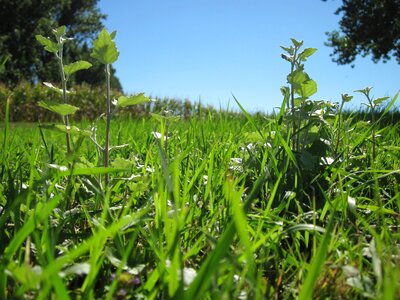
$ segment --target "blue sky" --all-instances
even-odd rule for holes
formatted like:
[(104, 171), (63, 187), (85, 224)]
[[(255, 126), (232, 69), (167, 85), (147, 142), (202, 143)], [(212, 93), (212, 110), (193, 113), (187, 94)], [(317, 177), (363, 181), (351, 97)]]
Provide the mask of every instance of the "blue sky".
[(119, 60), (113, 65), (126, 93), (144, 92), (151, 97), (186, 99), (196, 102), (201, 99), (202, 103), (210, 104), (217, 108), (238, 107), (233, 99), (232, 93), (249, 112), (260, 111), (271, 112), (273, 108), (279, 106), (282, 100), (280, 87), (286, 84), (286, 77), (290, 68), (289, 63), (283, 60), (280, 55), (283, 51), (279, 45), (289, 46), (291, 37), (304, 41), (304, 46), (319, 49), (306, 63), (305, 70), (318, 84), (318, 91), (311, 99), (320, 100), (340, 101), (342, 92), (355, 95), (351, 107), (358, 108), (364, 99), (352, 91), (369, 86), (373, 87), (371, 94), (376, 97), (389, 96), (393, 97), (400, 89), (400, 66), (393, 59), (387, 63), (374, 64), (369, 57), (364, 58), (360, 57), (355, 61), (355, 69), (348, 66), (339, 66), (331, 60), (330, 54), (332, 50), (324, 45), (326, 38), (325, 32), (337, 29), (340, 17), (333, 13), (342, 3), (338, 0), (329, 0), (325, 2), (318, 0), (180, 0), (99, 0), (100, 11), (108, 15), (105, 25), (109, 31), (117, 30), (116, 44), (120, 52)]

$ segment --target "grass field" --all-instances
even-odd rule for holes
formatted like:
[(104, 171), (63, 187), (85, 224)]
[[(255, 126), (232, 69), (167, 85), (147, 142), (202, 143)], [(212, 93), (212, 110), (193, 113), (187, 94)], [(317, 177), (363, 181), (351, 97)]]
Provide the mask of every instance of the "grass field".
[(29, 107), (40, 107), (58, 115), (64, 124), (10, 123), (10, 103), (23, 102), (24, 93), (9, 95), (1, 106), (4, 116), (0, 131), (0, 299), (325, 299), (400, 299), (400, 232), (398, 227), (400, 216), (400, 131), (399, 112), (394, 110), (397, 97), (372, 99), (369, 95), (370, 87), (359, 91), (366, 97), (366, 112), (343, 112), (343, 106), (353, 97), (343, 94), (341, 103), (309, 100), (317, 90), (317, 85), (304, 70), (304, 62), (317, 50), (313, 48), (300, 49), (304, 43), (291, 38), (292, 46), (282, 48), (286, 53), (281, 56), (291, 65), (286, 85), (281, 88), (283, 99), (281, 108), (268, 116), (248, 114), (236, 99), (241, 113), (203, 109), (201, 105), (181, 117), (169, 105), (143, 118), (113, 118), (115, 110), (152, 102), (144, 94), (120, 96), (112, 101), (110, 86), (110, 67), (119, 54), (114, 42), (115, 34), (102, 29), (91, 56), (105, 65), (106, 83), (105, 112), (93, 122), (74, 120), (73, 115), (79, 108), (67, 102), (67, 81), (71, 74), (91, 66), (90, 62), (80, 61), (63, 66), (62, 53), (66, 26), (53, 30), (57, 43), (42, 36), (35, 36), (47, 51), (55, 53), (60, 65), (62, 89), (46, 82), (47, 87), (61, 95), (59, 100), (41, 99), (33, 101)]
[[(339, 115), (333, 116), (326, 124), (316, 123), (308, 126), (307, 137), (301, 132), (299, 149), (295, 151), (285, 133), (289, 129), (275, 116), (253, 118), (222, 112), (201, 118), (181, 119), (116, 119), (111, 128), (111, 145), (127, 145), (111, 150), (111, 167), (101, 168), (101, 155), (89, 137), (73, 136), (73, 152), (66, 155), (65, 134), (39, 128), (38, 124), (3, 124), (1, 128), (0, 213), (0, 299), (134, 299), (138, 298), (213, 299), (310, 299), (360, 299), (400, 299), (400, 235), (399, 231), (400, 123), (381, 126), (357, 119), (355, 114), (343, 118)], [(98, 140), (102, 141), (103, 121), (98, 124)], [(104, 187), (104, 172), (110, 175), (109, 187)], [(80, 124), (81, 129), (90, 126), (89, 122)]]

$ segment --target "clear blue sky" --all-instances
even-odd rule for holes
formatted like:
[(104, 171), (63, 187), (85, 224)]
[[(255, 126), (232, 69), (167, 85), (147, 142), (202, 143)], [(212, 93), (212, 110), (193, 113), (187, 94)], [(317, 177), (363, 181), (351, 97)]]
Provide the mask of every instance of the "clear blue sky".
[(137, 0), (100, 0), (99, 5), (101, 11), (109, 16), (104, 24), (109, 31), (117, 30), (116, 43), (121, 54), (114, 67), (126, 93), (144, 92), (151, 97), (187, 98), (194, 102), (201, 99), (202, 103), (210, 104), (217, 108), (237, 107), (232, 97), (232, 93), (250, 112), (258, 111), (271, 112), (273, 108), (279, 106), (282, 100), (280, 87), (286, 84), (286, 76), (289, 71), (289, 63), (283, 60), (280, 55), (283, 51), (279, 45), (289, 46), (291, 37), (304, 41), (305, 46), (319, 49), (306, 63), (306, 72), (318, 83), (318, 92), (311, 99), (340, 101), (342, 93), (354, 94), (355, 98), (352, 107), (358, 108), (363, 98), (352, 91), (369, 86), (373, 87), (372, 93), (375, 97), (394, 96), (400, 89), (400, 66), (393, 59), (387, 63), (374, 64), (369, 57), (364, 58), (360, 57), (355, 61), (355, 69), (348, 66), (339, 66), (331, 60), (329, 54), (333, 51), (325, 45), (326, 37), (325, 32), (337, 29), (340, 17), (333, 13), (342, 3), (338, 0), (330, 0), (326, 2), (319, 0)]

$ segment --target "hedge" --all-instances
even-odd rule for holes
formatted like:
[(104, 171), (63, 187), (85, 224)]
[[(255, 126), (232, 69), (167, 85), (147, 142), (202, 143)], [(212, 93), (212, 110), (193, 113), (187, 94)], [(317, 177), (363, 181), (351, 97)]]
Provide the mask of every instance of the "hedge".
[[(7, 98), (11, 99), (10, 106), (10, 122), (60, 122), (61, 118), (56, 114), (38, 106), (37, 103), (42, 100), (54, 100), (62, 102), (62, 94), (41, 84), (34, 85), (27, 83), (21, 83), (12, 89), (4, 85), (0, 84), (0, 121), (4, 121), (5, 109)], [(69, 104), (76, 106), (80, 108), (73, 116), (74, 120), (79, 120), (84, 119), (93, 120), (105, 112), (105, 92), (103, 87), (98, 87), (86, 85), (76, 86), (67, 96)], [(204, 107), (200, 104), (193, 105), (189, 100), (161, 99), (157, 99), (157, 101), (142, 105), (135, 106), (119, 111), (116, 115), (137, 117), (138, 116), (147, 116), (154, 112), (159, 113), (165, 109), (172, 110), (174, 114), (187, 118), (200, 113), (206, 115), (212, 112), (217, 112), (210, 106)], [(113, 96), (118, 97), (119, 95), (116, 91)]]

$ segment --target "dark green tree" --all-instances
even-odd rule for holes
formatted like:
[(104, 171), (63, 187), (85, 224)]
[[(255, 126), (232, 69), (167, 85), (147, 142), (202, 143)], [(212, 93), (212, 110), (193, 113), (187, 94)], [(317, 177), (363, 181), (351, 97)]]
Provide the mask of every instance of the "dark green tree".
[(381, 60), (384, 62), (389, 61), (391, 57), (395, 57), (398, 63), (400, 63), (400, 0), (343, 0), (342, 6), (337, 9), (336, 14), (343, 16), (339, 23), (340, 31), (334, 31), (327, 33), (329, 41), (325, 44), (333, 48), (332, 60), (340, 64), (348, 64), (353, 63), (357, 55), (364, 57), (368, 55), (372, 55), (372, 59), (375, 63)]
[[(91, 40), (97, 36), (103, 26), (102, 22), (106, 17), (97, 6), (98, 0), (0, 0), (0, 56), (9, 57), (4, 71), (0, 74), (0, 82), (10, 86), (16, 85), (21, 81), (35, 82), (46, 81), (59, 82), (59, 72), (57, 63), (52, 53), (45, 52), (42, 46), (35, 40), (35, 35), (52, 36), (52, 29), (63, 25), (67, 26), (67, 34), (74, 39), (65, 45), (64, 59), (66, 63), (80, 59), (92, 61), (89, 57)], [(86, 83), (97, 85), (104, 82), (104, 72), (99, 65), (94, 64), (92, 68), (71, 79), (77, 84)], [(122, 90), (119, 80), (113, 75), (113, 87)], [(114, 75), (116, 70), (111, 70)]]

